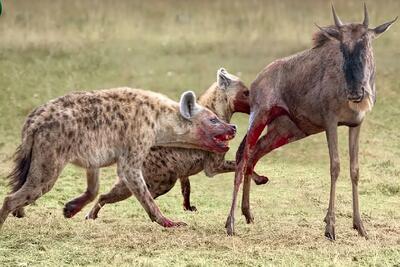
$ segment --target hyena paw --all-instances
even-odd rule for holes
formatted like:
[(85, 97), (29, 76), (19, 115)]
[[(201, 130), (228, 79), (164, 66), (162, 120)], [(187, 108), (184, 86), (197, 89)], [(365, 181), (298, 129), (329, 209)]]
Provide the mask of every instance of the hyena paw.
[(164, 227), (166, 228), (179, 227), (183, 226), (187, 226), (187, 224), (183, 222), (175, 222), (170, 220), (166, 218), (163, 218), (160, 222), (159, 224)]
[(191, 205), (188, 206), (184, 205), (184, 210), (194, 212), (198, 211), (197, 210), (196, 206), (189, 206)]
[(256, 185), (262, 185), (268, 183), (269, 180), (268, 177), (260, 175), (254, 173), (252, 176), (252, 178)]
[(76, 205), (71, 203), (67, 203), (64, 207), (63, 212), (63, 214), (65, 218), (71, 218), (77, 213), (81, 210), (81, 207), (80, 207)]
[(18, 209), (13, 212), (12, 213), (13, 216), (18, 218), (22, 218), (26, 216), (24, 209), (25, 208), (20, 208)]

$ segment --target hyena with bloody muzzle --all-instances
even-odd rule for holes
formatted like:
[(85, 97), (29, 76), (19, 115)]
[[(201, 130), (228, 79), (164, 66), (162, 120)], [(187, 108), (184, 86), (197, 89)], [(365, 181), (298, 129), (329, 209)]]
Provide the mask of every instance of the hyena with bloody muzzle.
[(236, 127), (220, 120), (215, 114), (208, 109), (197, 104), (194, 92), (183, 93), (179, 104), (160, 94), (138, 89), (124, 88), (114, 88), (114, 89), (74, 93), (55, 99), (36, 109), (28, 116), (22, 131), (22, 143), (15, 154), (15, 168), (9, 176), (13, 191), (4, 200), (0, 213), (0, 228), (11, 212), (17, 212), (20, 208), (33, 202), (52, 188), (60, 173), (67, 163), (72, 163), (87, 169), (89, 176), (94, 176), (99, 168), (116, 163), (118, 175), (143, 206), (151, 219), (163, 226), (169, 227), (182, 225), (165, 218), (155, 203), (144, 181), (141, 169), (145, 158), (152, 146), (172, 146), (203, 149), (219, 153), (228, 151), (227, 141), (233, 138), (236, 132)]
[[(155, 198), (168, 192), (175, 184), (179, 178), (181, 184), (182, 194), (184, 199), (183, 204), (185, 210), (196, 211), (195, 207), (190, 205), (190, 187), (189, 176), (194, 175), (204, 170), (207, 176), (211, 177), (220, 173), (231, 172), (235, 171), (236, 165), (235, 161), (224, 161), (225, 155), (196, 149), (157, 147), (152, 147), (143, 164), (142, 170), (145, 181), (153, 198)], [(199, 99), (199, 103), (213, 111), (222, 120), (229, 123), (234, 112), (249, 113), (250, 109), (249, 102), (249, 90), (238, 77), (228, 73), (225, 69), (221, 68), (217, 73), (217, 82), (213, 83), (210, 87)], [(126, 199), (132, 195), (131, 192), (125, 184), (123, 180), (118, 179), (112, 189), (106, 194), (101, 195), (96, 203), (85, 218), (96, 219), (99, 211), (105, 204), (118, 202)], [(82, 202), (87, 203), (96, 196), (89, 192), (98, 192), (98, 170), (96, 170), (96, 177), (88, 176), (88, 187), (85, 193), (78, 197), (67, 203), (64, 209), (64, 216), (71, 217), (83, 208)], [(266, 177), (258, 176), (255, 172), (252, 177), (256, 184), (263, 184), (268, 181)]]

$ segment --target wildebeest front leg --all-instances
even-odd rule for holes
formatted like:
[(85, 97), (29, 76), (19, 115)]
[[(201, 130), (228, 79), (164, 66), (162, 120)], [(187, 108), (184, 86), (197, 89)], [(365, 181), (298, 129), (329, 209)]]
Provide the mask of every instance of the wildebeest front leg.
[(332, 240), (336, 240), (335, 233), (335, 206), (336, 186), (336, 182), (339, 175), (340, 169), (340, 162), (338, 152), (337, 126), (337, 122), (331, 122), (326, 129), (326, 133), (329, 151), (330, 161), (330, 170), (331, 180), (330, 197), (328, 210), (324, 220), (326, 224), (325, 235), (328, 239)]
[(254, 151), (250, 158), (247, 168), (243, 185), (242, 208), (242, 213), (245, 217), (247, 223), (252, 223), (254, 219), (250, 209), (250, 204), (249, 200), (250, 196), (250, 179), (245, 177), (252, 174), (255, 166), (260, 159), (262, 157), (277, 148), (305, 137), (306, 135), (298, 128), (294, 122), (292, 122), (288, 116), (281, 116), (272, 121), (268, 126), (268, 131), (264, 136), (260, 138), (255, 146)]
[(267, 123), (269, 111), (261, 109), (253, 113), (250, 118), (250, 126), (246, 136), (243, 140), (241, 145), (237, 153), (236, 157), (237, 161), (237, 165), (234, 182), (234, 187), (230, 212), (226, 221), (225, 227), (228, 235), (234, 235), (234, 223), (235, 219), (234, 215), (237, 201), (237, 195), (241, 184), (243, 179), (250, 153), (264, 129)]
[(64, 215), (67, 219), (72, 217), (81, 210), (85, 206), (89, 203), (94, 200), (98, 193), (99, 187), (99, 169), (95, 168), (90, 168), (86, 170), (87, 182), (87, 188), (85, 192), (81, 195), (65, 204), (65, 206), (63, 210)]
[(183, 198), (183, 204), (184, 210), (191, 211), (197, 211), (197, 209), (195, 206), (191, 206), (190, 201), (190, 196), (191, 188), (190, 184), (189, 177), (185, 176), (186, 177), (181, 177), (179, 178), (181, 185), (181, 190)]
[(353, 211), (353, 228), (357, 230), (360, 235), (366, 238), (368, 238), (367, 234), (364, 228), (361, 218), (359, 208), (358, 192), (359, 170), (358, 160), (359, 140), (359, 136), (361, 125), (356, 127), (349, 127), (349, 143), (350, 165), (350, 173), (352, 184), (352, 189)]
[(118, 161), (118, 175), (124, 182), (129, 189), (135, 196), (144, 208), (149, 216), (151, 220), (156, 222), (162, 226), (166, 227), (170, 227), (183, 226), (187, 224), (180, 222), (174, 222), (166, 218), (161, 212), (155, 202), (148, 189), (143, 177), (142, 172), (140, 168), (135, 168), (138, 164), (135, 162), (130, 162), (123, 159)]

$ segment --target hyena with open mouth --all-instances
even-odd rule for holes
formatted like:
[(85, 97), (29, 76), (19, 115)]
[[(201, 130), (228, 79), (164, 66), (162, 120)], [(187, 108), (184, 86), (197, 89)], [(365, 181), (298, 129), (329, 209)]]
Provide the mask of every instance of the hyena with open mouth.
[[(219, 154), (196, 149), (153, 147), (146, 158), (142, 169), (144, 178), (151, 194), (155, 198), (168, 192), (175, 184), (179, 178), (181, 184), (182, 194), (184, 199), (183, 204), (185, 210), (195, 211), (196, 207), (190, 205), (190, 187), (189, 176), (194, 175), (204, 170), (207, 176), (211, 177), (220, 173), (231, 172), (235, 171), (236, 165), (235, 161), (224, 161), (224, 154)], [(210, 87), (199, 99), (199, 103), (213, 111), (220, 118), (226, 122), (230, 122), (233, 113), (240, 112), (249, 114), (250, 110), (249, 101), (249, 90), (238, 77), (228, 73), (225, 69), (221, 68), (217, 73), (217, 82), (213, 83)], [(126, 199), (132, 195), (130, 191), (122, 180), (118, 179), (112, 189), (106, 194), (101, 195), (92, 209), (85, 218), (96, 219), (99, 211), (105, 204), (118, 202)], [(88, 203), (95, 196), (89, 197), (90, 192), (98, 192), (98, 177), (88, 177), (88, 187), (85, 193), (66, 204), (64, 211), (65, 217), (71, 217), (82, 208), (81, 203), (83, 202)], [(263, 184), (268, 181), (266, 177), (261, 177), (254, 173), (252, 177), (256, 184)]]
[(152, 146), (171, 146), (202, 149), (219, 153), (228, 151), (227, 141), (235, 137), (236, 127), (220, 120), (213, 112), (197, 103), (193, 92), (183, 93), (179, 104), (160, 94), (138, 89), (124, 88), (113, 88), (115, 89), (73, 93), (53, 100), (35, 109), (28, 117), (22, 129), (22, 143), (15, 154), (15, 168), (9, 176), (13, 191), (4, 200), (0, 213), (0, 227), (11, 212), (21, 215), (23, 206), (30, 204), (52, 188), (62, 170), (68, 162), (86, 168), (89, 179), (96, 176), (99, 168), (116, 163), (119, 177), (140, 202), (152, 220), (166, 227), (178, 226), (182, 223), (172, 221), (163, 216), (148, 189), (142, 175), (142, 165)]

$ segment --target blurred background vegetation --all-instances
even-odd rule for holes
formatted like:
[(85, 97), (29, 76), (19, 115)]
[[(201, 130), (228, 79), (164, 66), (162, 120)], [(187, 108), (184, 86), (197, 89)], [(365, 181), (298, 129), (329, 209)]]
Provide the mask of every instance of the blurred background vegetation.
[[(256, 170), (271, 177), (270, 185), (252, 188), (251, 200), (257, 223), (248, 227), (238, 215), (237, 230), (240, 237), (226, 238), (223, 225), (230, 203), (233, 174), (224, 174), (210, 181), (201, 174), (192, 179), (193, 201), (200, 211), (193, 215), (182, 211), (179, 187), (157, 201), (167, 216), (184, 220), (190, 225), (186, 228), (166, 231), (151, 223), (135, 199), (105, 208), (96, 222), (85, 222), (81, 213), (71, 220), (64, 220), (61, 212), (62, 204), (85, 189), (84, 171), (74, 167), (67, 167), (54, 190), (27, 209), (28, 217), (22, 220), (8, 219), (0, 235), (0, 262), (4, 265), (130, 265), (250, 265), (351, 265), (399, 265), (400, 228), (400, 167), (399, 85), (400, 25), (396, 24), (374, 43), (377, 67), (377, 81), (378, 101), (373, 111), (366, 119), (361, 136), (360, 156), (361, 170), (361, 208), (371, 239), (366, 241), (357, 237), (351, 227), (351, 187), (348, 173), (347, 128), (340, 128), (340, 141), (342, 172), (338, 184), (337, 225), (338, 242), (331, 243), (324, 240), (322, 219), (328, 205), (329, 179), (328, 155), (324, 134), (317, 135), (275, 151), (261, 161)], [(33, 108), (51, 99), (72, 91), (127, 86), (159, 91), (177, 100), (182, 91), (192, 88), (199, 96), (215, 79), (216, 70), (221, 66), (238, 75), (249, 85), (259, 71), (273, 60), (311, 47), (311, 36), (316, 29), (313, 22), (323, 25), (331, 24), (330, 1), (315, 0), (251, 1), (143, 1), (5, 0), (0, 26), (0, 198), (4, 197), (7, 191), (5, 177), (11, 166), (10, 157), (20, 141), (20, 130), (25, 117)], [(370, 24), (378, 25), (400, 14), (400, 0), (375, 1), (369, 0)], [(341, 1), (333, 1), (342, 21), (362, 21), (362, 1)], [(227, 156), (231, 159), (247, 127), (247, 115), (234, 115), (234, 122), (238, 124), (240, 132)], [(113, 182), (114, 168), (109, 168), (103, 172), (101, 192), (107, 190)]]

